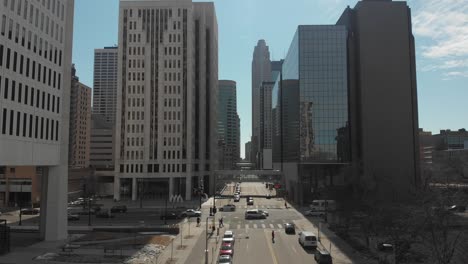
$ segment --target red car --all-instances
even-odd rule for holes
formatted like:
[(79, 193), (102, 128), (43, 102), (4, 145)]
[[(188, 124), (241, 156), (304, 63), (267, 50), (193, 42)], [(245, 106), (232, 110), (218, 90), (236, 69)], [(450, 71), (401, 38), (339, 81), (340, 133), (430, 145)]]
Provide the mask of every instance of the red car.
[(232, 244), (228, 243), (223, 243), (221, 246), (220, 251), (220, 255), (228, 255), (232, 256), (233, 254), (233, 249)]

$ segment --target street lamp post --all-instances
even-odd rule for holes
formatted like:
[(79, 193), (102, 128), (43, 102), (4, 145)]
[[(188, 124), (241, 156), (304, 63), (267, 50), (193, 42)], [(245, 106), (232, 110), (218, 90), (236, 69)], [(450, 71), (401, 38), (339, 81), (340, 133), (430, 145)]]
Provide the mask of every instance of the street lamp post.
[(167, 222), (167, 207), (168, 199), (168, 195), (167, 193), (165, 200), (165, 210), (164, 223), (166, 226)]
[(139, 188), (140, 204), (140, 208), (142, 208), (142, 181), (140, 180), (138, 181), (139, 185), (138, 183)]
[(208, 216), (206, 219), (206, 232), (205, 241), (206, 239), (205, 244), (206, 242), (205, 249), (205, 264), (208, 264), (208, 220), (211, 218), (215, 219), (211, 216)]
[[(19, 224), (21, 227), (22, 223), (22, 201), (21, 201), (18, 199), (20, 211), (19, 209)], [(20, 197), (22, 194), (22, 192), (23, 180), (20, 185), (20, 195), (21, 193)]]

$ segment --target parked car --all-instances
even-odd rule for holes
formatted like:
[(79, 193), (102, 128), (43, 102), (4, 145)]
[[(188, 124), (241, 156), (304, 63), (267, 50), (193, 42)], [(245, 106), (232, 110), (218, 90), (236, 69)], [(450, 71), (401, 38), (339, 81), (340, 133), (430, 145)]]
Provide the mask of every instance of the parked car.
[(295, 234), (295, 225), (292, 223), (286, 223), (285, 225), (284, 223), (285, 233), (288, 234)]
[(317, 248), (317, 239), (316, 235), (312, 232), (302, 231), (304, 232), (300, 232), (299, 235), (298, 241), (301, 246), (305, 248), (308, 247), (315, 248), (313, 249)]
[(68, 213), (67, 217), (69, 221), (73, 221), (81, 219), (80, 218), (80, 216), (76, 214), (72, 214)]
[(21, 209), (21, 214), (24, 215), (36, 215), (40, 213), (39, 209), (35, 208), (25, 208)]
[(234, 202), (239, 202), (240, 200), (240, 195), (235, 195), (234, 198)]
[(120, 205), (116, 206), (113, 206), (111, 209), (111, 213), (125, 213), (127, 212), (127, 208), (126, 205)]
[(326, 213), (322, 211), (311, 210), (307, 210), (304, 214), (305, 216), (320, 217), (324, 217)]
[(230, 211), (234, 211), (236, 210), (236, 206), (233, 204), (227, 204), (220, 208), (221, 211), (229, 212)]
[(201, 211), (196, 210), (192, 209), (187, 209), (187, 210), (181, 213), (181, 217), (200, 217), (201, 215)]
[(112, 212), (105, 210), (107, 211), (104, 211), (96, 213), (96, 217), (99, 218), (114, 218), (115, 216), (115, 215), (111, 213)]
[(325, 250), (317, 249), (314, 255), (314, 258), (318, 264), (332, 264), (332, 258), (329, 252)]
[(168, 212), (167, 215), (164, 215), (164, 214), (160, 216), (161, 221), (162, 220), (167, 219), (178, 219), (179, 217), (179, 215), (173, 212)]
[(218, 263), (223, 264), (232, 264), (232, 257), (229, 255), (220, 255), (218, 261)]
[(453, 205), (449, 207), (448, 208), (447, 210), (454, 212), (465, 212), (466, 210), (466, 206), (462, 205)]
[(247, 205), (254, 205), (254, 203), (253, 198), (251, 198), (247, 201)]

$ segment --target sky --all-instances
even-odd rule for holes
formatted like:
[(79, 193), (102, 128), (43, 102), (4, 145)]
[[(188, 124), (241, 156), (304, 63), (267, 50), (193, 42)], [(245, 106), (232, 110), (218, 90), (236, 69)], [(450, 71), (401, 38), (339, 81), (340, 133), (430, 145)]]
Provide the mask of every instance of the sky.
[[(298, 25), (334, 24), (347, 6), (355, 7), (356, 0), (214, 0), (218, 23), (219, 53), (219, 78), (237, 81), (237, 107), (241, 122), (241, 156), (244, 157), (244, 144), (251, 139), (251, 64), (254, 47), (259, 39), (264, 39), (269, 47), (271, 60), (279, 60), (285, 57)], [(451, 129), (468, 128), (468, 0), (409, 0), (407, 5), (411, 8), (413, 32), (416, 44), (417, 77), (419, 116), (419, 127), (437, 134), (442, 129)], [(75, 0), (73, 59), (81, 82), (92, 88), (93, 77), (94, 49), (118, 44), (118, 0)]]

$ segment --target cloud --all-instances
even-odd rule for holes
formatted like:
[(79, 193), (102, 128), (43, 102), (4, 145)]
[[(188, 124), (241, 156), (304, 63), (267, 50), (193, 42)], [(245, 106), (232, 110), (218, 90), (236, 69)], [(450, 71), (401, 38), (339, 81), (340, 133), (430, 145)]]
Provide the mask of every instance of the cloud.
[(426, 1), (413, 0), (412, 3), (413, 14), (412, 18), (413, 26), (413, 32), (416, 37), (416, 41), (421, 43), (418, 47), (418, 52), (421, 56), (419, 65), (425, 65), (419, 68), (424, 72), (441, 71), (444, 79), (445, 80), (456, 78), (468, 78), (468, 4), (466, 0), (424, 0)]

